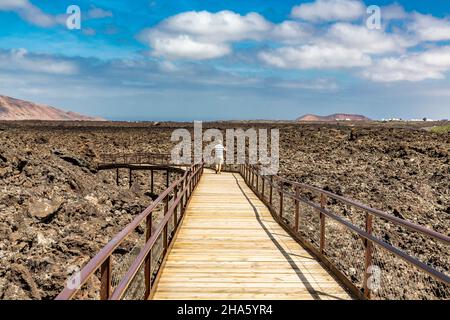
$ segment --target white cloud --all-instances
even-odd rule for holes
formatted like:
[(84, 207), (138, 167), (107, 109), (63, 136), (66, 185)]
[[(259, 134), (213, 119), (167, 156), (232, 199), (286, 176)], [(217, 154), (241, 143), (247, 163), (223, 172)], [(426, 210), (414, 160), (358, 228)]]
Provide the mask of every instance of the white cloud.
[(153, 49), (153, 55), (162, 56), (173, 59), (191, 59), (198, 60), (216, 58), (232, 53), (230, 43), (234, 41), (249, 40), (258, 40), (263, 38), (272, 28), (272, 24), (256, 13), (250, 13), (244, 16), (238, 14), (230, 11), (221, 11), (216, 13), (212, 13), (205, 11), (196, 12), (190, 11), (170, 17), (161, 22), (156, 28), (144, 30), (139, 37), (144, 41), (148, 42)]
[(442, 73), (419, 62), (413, 59), (403, 58), (386, 58), (379, 61), (372, 67), (362, 72), (364, 77), (376, 82), (389, 82), (408, 81), (412, 82), (421, 81), (427, 79), (442, 79), (443, 77)]
[(0, 11), (11, 11), (15, 12), (20, 15), (23, 19), (32, 24), (42, 27), (50, 27), (62, 22), (62, 16), (53, 16), (45, 13), (40, 9), (36, 6), (31, 3), (27, 0), (0, 0)]
[(303, 42), (312, 32), (312, 28), (306, 24), (293, 21), (284, 21), (279, 24), (273, 24), (257, 13), (251, 12), (246, 15), (242, 15), (229, 11), (222, 11), (215, 13), (204, 11), (197, 12), (190, 11), (167, 18), (154, 28), (145, 30), (140, 34), (140, 39), (150, 45), (153, 49), (153, 55), (162, 56), (172, 59), (190, 59), (199, 60), (217, 58), (232, 53), (231, 43), (246, 40), (264, 41), (269, 39), (286, 43), (296, 43)]
[(290, 44), (303, 43), (311, 37), (314, 31), (312, 27), (304, 23), (300, 23), (295, 21), (286, 20), (281, 23), (274, 26), (271, 32), (271, 38), (281, 42)]
[(100, 19), (109, 17), (113, 17), (113, 13), (110, 11), (95, 7), (92, 7), (92, 8), (88, 10), (87, 14), (89, 18), (94, 19)]
[(29, 54), (26, 49), (15, 49), (10, 51), (0, 51), (0, 69), (11, 70), (20, 70), (32, 72), (54, 74), (60, 74), (67, 75), (76, 74), (78, 70), (78, 66), (74, 62), (66, 60), (45, 56)]
[(253, 12), (243, 16), (231, 11), (222, 11), (215, 13), (211, 13), (207, 11), (199, 11), (201, 12), (190, 11), (170, 17), (162, 22), (158, 28), (172, 33), (184, 33), (204, 39), (218, 41), (216, 42), (237, 41), (247, 39), (260, 39), (265, 32), (269, 31), (271, 27), (271, 23), (264, 19), (261, 15)]
[(178, 70), (177, 66), (173, 63), (169, 61), (163, 61), (159, 62), (159, 69), (163, 72), (173, 72), (178, 71)]
[(291, 89), (300, 89), (298, 90), (304, 89), (308, 90), (329, 91), (335, 91), (339, 89), (338, 84), (334, 80), (330, 79), (326, 79), (318, 78), (320, 79), (315, 79), (308, 81), (282, 81), (274, 84), (274, 87), (280, 88)]
[(418, 13), (414, 13), (412, 23), (408, 26), (410, 31), (414, 32), (420, 41), (441, 41), (450, 40), (450, 19), (441, 19), (434, 17), (430, 15), (425, 15)]
[(203, 42), (194, 39), (188, 35), (177, 35), (168, 37), (164, 36), (158, 37), (152, 37), (150, 41), (153, 48), (154, 49), (153, 54), (157, 56), (165, 57), (171, 59), (181, 59), (185, 58), (193, 60), (200, 60), (216, 58), (224, 56), (230, 53), (231, 49), (228, 45), (221, 43), (213, 43)]
[(382, 19), (385, 21), (398, 20), (402, 20), (407, 18), (409, 14), (405, 11), (403, 7), (396, 3), (390, 5), (382, 7), (381, 10)]
[(352, 49), (337, 45), (331, 44), (332, 45), (322, 44), (320, 45), (305, 45), (298, 47), (284, 47), (269, 51), (264, 51), (259, 53), (259, 58), (266, 63), (273, 66), (281, 68), (310, 69), (323, 69), (346, 68), (367, 66), (371, 64), (371, 57), (358, 50)]
[(365, 14), (365, 6), (361, 1), (357, 0), (317, 0), (314, 2), (301, 4), (301, 5), (293, 7), (291, 14), (293, 18), (298, 18), (307, 21), (315, 22), (326, 21), (350, 21), (355, 20), (361, 17)]
[(340, 44), (348, 48), (356, 49), (366, 53), (375, 54), (379, 54), (391, 52), (402, 52), (406, 48), (415, 45), (415, 42), (409, 41), (407, 39), (394, 34), (390, 34), (386, 33), (382, 30), (370, 30), (364, 26), (345, 23), (338, 23), (331, 26), (325, 39), (327, 42), (332, 41)]
[[(314, 38), (312, 37), (308, 38), (307, 44), (297, 45), (291, 45), (271, 50), (267, 50), (259, 53), (259, 58), (267, 64), (278, 68), (309, 69), (332, 69), (355, 68), (367, 67), (371, 65), (373, 55), (381, 55), (389, 53), (404, 53), (408, 47), (414, 46), (417, 43), (397, 34), (387, 33), (383, 30), (370, 30), (364, 26), (340, 22), (334, 24), (327, 28), (322, 36)], [(384, 67), (387, 68), (388, 64)]]
[(418, 56), (420, 61), (430, 66), (436, 67), (438, 68), (442, 68), (447, 71), (450, 67), (450, 46), (444, 46), (446, 47), (442, 47), (429, 50), (424, 52)]
[(413, 54), (405, 55), (401, 57), (397, 57), (385, 58), (378, 61), (369, 68), (363, 71), (362, 75), (366, 78), (378, 82), (393, 82), (406, 81), (413, 82), (422, 81), (428, 79), (444, 79), (446, 72), (450, 71), (450, 46), (439, 48), (435, 48), (422, 52)]
[(27, 6), (29, 4), (28, 0), (0, 0), (0, 9), (9, 10), (13, 10)]
[(88, 36), (95, 36), (97, 33), (95, 29), (88, 27), (86, 28), (82, 28), (83, 35), (84, 34)]

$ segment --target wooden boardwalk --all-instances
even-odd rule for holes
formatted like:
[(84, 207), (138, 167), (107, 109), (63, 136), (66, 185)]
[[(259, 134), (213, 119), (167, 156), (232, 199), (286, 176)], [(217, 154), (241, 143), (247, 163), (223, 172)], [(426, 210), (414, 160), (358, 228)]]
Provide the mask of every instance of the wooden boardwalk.
[(323, 266), (284, 231), (273, 219), (268, 209), (257, 197), (245, 183), (239, 174), (225, 173), (216, 176), (212, 171), (205, 170), (200, 182), (191, 199), (183, 222), (161, 273), (153, 299), (315, 299), (352, 299), (344, 288)]

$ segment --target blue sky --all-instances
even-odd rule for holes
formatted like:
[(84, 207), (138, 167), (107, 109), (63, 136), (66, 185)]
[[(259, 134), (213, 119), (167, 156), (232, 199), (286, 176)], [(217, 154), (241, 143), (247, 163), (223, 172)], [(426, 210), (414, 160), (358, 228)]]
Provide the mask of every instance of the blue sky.
[[(406, 118), (450, 118), (450, 1), (434, 0), (363, 1), (359, 0), (300, 0), (292, 1), (261, 0), (231, 1), (145, 0), (122, 1), (115, 0), (75, 1), (0, 0), (0, 94), (12, 96), (116, 120), (292, 119), (306, 113), (327, 114), (337, 112), (360, 113), (376, 119), (397, 117)], [(81, 30), (68, 30), (66, 8), (77, 4), (81, 10)], [(370, 15), (366, 9), (373, 4), (380, 8), (381, 24), (376, 28), (366, 25)]]

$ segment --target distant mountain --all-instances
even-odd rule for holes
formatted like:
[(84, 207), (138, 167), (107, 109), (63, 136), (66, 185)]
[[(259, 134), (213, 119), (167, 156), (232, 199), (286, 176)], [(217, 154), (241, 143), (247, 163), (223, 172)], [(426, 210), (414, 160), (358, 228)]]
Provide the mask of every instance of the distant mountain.
[(362, 115), (352, 114), (334, 114), (326, 116), (320, 116), (311, 114), (307, 114), (297, 119), (297, 121), (304, 122), (325, 122), (346, 121), (370, 121), (370, 119)]
[(5, 96), (0, 95), (0, 120), (72, 120), (95, 121), (103, 121), (104, 119), (96, 117), (92, 117), (69, 111), (67, 112), (50, 106), (37, 104), (30, 102)]

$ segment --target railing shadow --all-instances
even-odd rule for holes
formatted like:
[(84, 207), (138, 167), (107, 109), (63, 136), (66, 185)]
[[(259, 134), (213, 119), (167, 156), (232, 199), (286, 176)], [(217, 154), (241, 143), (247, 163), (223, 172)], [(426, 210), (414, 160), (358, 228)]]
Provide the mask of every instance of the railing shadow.
[(239, 182), (234, 173), (232, 173), (238, 187), (252, 208), (254, 212), (256, 219), (268, 237), (277, 248), (278, 250), (283, 256), (289, 264), (298, 277), (300, 281), (304, 284), (307, 290), (314, 300), (321, 300), (320, 296), (317, 291), (313, 287), (313, 286), (307, 279), (301, 270), (301, 269), (295, 262), (290, 255), (267, 228), (261, 219), (259, 211), (250, 199), (242, 188)]

